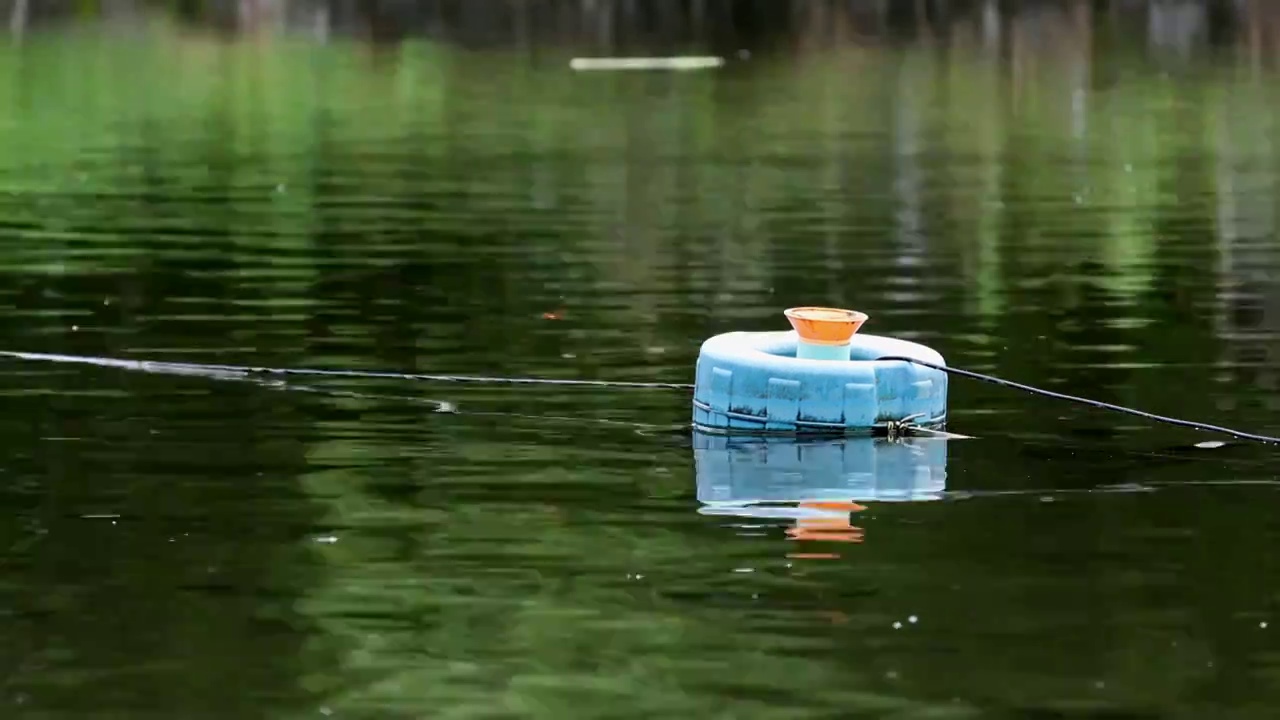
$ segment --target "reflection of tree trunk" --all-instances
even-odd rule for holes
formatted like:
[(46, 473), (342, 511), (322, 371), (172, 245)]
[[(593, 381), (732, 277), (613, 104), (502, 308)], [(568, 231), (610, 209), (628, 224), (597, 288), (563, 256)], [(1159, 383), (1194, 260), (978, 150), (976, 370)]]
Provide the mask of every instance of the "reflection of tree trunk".
[(1280, 61), (1280, 49), (1276, 41), (1276, 29), (1277, 5), (1259, 0), (1248, 0), (1236, 21), (1236, 26), (1239, 30), (1235, 40), (1241, 45), (1240, 52), (1247, 57), (1249, 66), (1255, 77), (1259, 77), (1268, 61), (1274, 64)]
[(1250, 0), (1246, 11), (1247, 47), (1250, 63), (1250, 68), (1256, 78), (1261, 68), (1262, 32), (1262, 23), (1259, 17), (1259, 9), (1257, 0)]
[(915, 12), (916, 16), (915, 21), (921, 33), (924, 38), (933, 38), (933, 29), (929, 14), (929, 10), (927, 0), (916, 0), (915, 7)]
[(15, 0), (11, 10), (10, 19), (10, 31), (15, 36), (21, 36), (25, 29), (28, 17), (28, 0)]
[[(1271, 114), (1260, 110), (1267, 105), (1262, 94), (1255, 92), (1231, 101), (1234, 107), (1248, 110), (1229, 110), (1224, 102), (1216, 108), (1216, 232), (1218, 243), (1218, 297), (1216, 317), (1217, 333), (1222, 342), (1232, 381), (1273, 389), (1277, 380), (1273, 370), (1280, 343), (1280, 286), (1271, 270), (1280, 259), (1273, 244), (1280, 221), (1271, 200), (1277, 177), (1270, 163), (1252, 163), (1258, 158), (1275, 158), (1275, 148), (1269, 128)], [(1267, 394), (1267, 401), (1272, 402), (1273, 394)]]
[(322, 5), (315, 8), (313, 17), (314, 29), (314, 36), (316, 40), (323, 43), (328, 41), (330, 35), (331, 21), (330, 12), (328, 6)]
[[(1071, 16), (1074, 27), (1069, 39), (1071, 45), (1070, 52), (1072, 63), (1072, 123), (1073, 135), (1079, 143), (1078, 150), (1083, 155), (1087, 155), (1088, 149), (1084, 141), (1089, 129), (1089, 104), (1092, 81), (1093, 38), (1092, 33), (1094, 22), (1090, 4), (1078, 1), (1072, 9)], [(1084, 163), (1088, 162), (1087, 158), (1082, 158)]]

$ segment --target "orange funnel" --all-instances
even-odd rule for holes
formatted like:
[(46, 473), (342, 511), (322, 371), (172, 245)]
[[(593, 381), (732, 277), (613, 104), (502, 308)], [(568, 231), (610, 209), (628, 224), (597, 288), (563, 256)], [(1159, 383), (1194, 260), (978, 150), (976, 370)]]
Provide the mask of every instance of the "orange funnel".
[(845, 309), (818, 307), (797, 307), (785, 310), (784, 314), (803, 343), (811, 345), (840, 346), (849, 344), (853, 336), (869, 317), (863, 313)]

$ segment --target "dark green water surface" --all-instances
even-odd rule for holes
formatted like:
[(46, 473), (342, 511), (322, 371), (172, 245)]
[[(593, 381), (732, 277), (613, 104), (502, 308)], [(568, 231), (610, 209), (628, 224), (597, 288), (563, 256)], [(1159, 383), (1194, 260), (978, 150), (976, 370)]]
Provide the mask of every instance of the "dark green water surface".
[[(1277, 240), (1278, 78), (1237, 51), (1192, 60), (1095, 39), (1091, 50), (1023, 39), (1010, 57), (971, 42), (867, 44), (762, 53), (712, 72), (596, 74), (569, 71), (567, 50), (466, 49), (419, 39), (376, 50), (357, 41), (281, 37), (222, 40), (185, 27), (50, 29), (0, 44), (0, 349), (220, 363), (690, 383), (699, 342), (722, 330), (786, 328), (783, 307), (825, 303), (868, 312), (866, 331), (929, 343), (957, 366), (1159, 412), (1280, 434), (1280, 245)], [(864, 509), (802, 520), (821, 508), (742, 506), (754, 490), (727, 482), (761, 469), (759, 450), (728, 450), (668, 427), (689, 420), (689, 395), (680, 391), (471, 386), (332, 379), (266, 383), (4, 359), (0, 376), (0, 718), (1110, 718), (1273, 718), (1280, 703), (1278, 451), (1262, 446), (1191, 447), (1213, 437), (953, 379), (950, 429), (977, 439), (908, 446), (847, 446), (845, 453), (899, 453), (864, 469), (860, 483), (916, 491), (859, 495)], [(840, 478), (802, 464), (770, 490), (775, 501), (831, 499)]]

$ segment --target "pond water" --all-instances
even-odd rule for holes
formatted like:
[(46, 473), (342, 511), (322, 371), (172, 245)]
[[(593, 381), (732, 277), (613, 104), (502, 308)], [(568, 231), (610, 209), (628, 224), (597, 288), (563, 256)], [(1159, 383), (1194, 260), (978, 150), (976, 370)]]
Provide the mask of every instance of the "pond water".
[[(685, 73), (573, 73), (561, 51), (478, 50), (416, 40), (380, 49), (352, 41), (222, 39), (166, 25), (51, 29), (0, 46), (0, 349), (231, 364), (690, 383), (699, 342), (717, 331), (785, 328), (784, 307), (823, 303), (868, 312), (866, 331), (928, 343), (956, 366), (1156, 412), (1280, 434), (1276, 123), (1278, 78), (1243, 59), (1155, 57), (1117, 41), (1084, 54), (1048, 43), (1035, 58), (913, 41), (742, 55), (721, 70)], [(970, 440), (808, 446), (731, 446), (688, 432), (689, 394), (672, 390), (480, 386), (327, 378), (271, 382), (0, 360), (0, 436), (0, 700), (5, 718), (268, 718), (1265, 718), (1280, 699), (1276, 452), (1265, 446), (1194, 447), (1219, 438), (954, 378), (949, 428)], [(840, 462), (860, 468), (858, 508), (795, 507), (786, 500), (829, 499)], [(792, 473), (758, 483), (763, 453)]]

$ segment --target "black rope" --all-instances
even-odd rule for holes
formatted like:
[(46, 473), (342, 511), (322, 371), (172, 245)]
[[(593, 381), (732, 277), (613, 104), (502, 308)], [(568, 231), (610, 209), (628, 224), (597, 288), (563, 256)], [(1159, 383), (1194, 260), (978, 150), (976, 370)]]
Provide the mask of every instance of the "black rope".
[(373, 371), (276, 368), (240, 366), (200, 365), (191, 367), (206, 368), (215, 371), (253, 374), (385, 379), (482, 384), (585, 386), (592, 387), (642, 389), (667, 389), (690, 390), (694, 388), (692, 384), (678, 383), (543, 378), (404, 373)]
[(1271, 444), (1280, 444), (1280, 437), (1265, 436), (1210, 424), (1163, 416), (1136, 409), (1095, 400), (1056, 392), (1019, 383), (980, 373), (932, 363), (914, 358), (897, 356), (882, 356), (877, 361), (903, 361), (944, 372), (950, 375), (961, 376), (1031, 393), (1037, 395), (1086, 405), (1105, 410), (1128, 414), (1158, 422), (1192, 429), (1222, 433), (1239, 439)]
[(93, 365), (162, 373), (181, 373), (213, 376), (223, 374), (362, 378), (484, 384), (549, 385), (619, 388), (667, 389), (690, 390), (695, 386), (687, 383), (674, 383), (544, 378), (405, 373), (380, 371), (286, 368), (163, 361), (131, 360), (101, 357), (6, 351), (0, 351), (0, 356), (26, 360), (89, 364)]
[[(0, 351), (0, 356), (26, 360), (79, 363), (153, 372), (194, 374), (215, 377), (219, 375), (264, 375), (337, 377), (487, 384), (584, 386), (589, 387), (693, 390), (694, 384), (651, 382), (433, 374), (405, 373), (374, 371), (267, 367), (119, 359), (103, 357)], [(1270, 444), (1280, 444), (1280, 438), (1246, 432), (1211, 424), (1169, 417), (1087, 398), (1060, 393), (975, 372), (903, 356), (882, 356), (878, 361), (903, 361), (953, 375), (982, 381), (1042, 396), (1086, 405), (1096, 408), (1135, 416), (1153, 421), (1197, 430), (1221, 433), (1240, 439)]]

